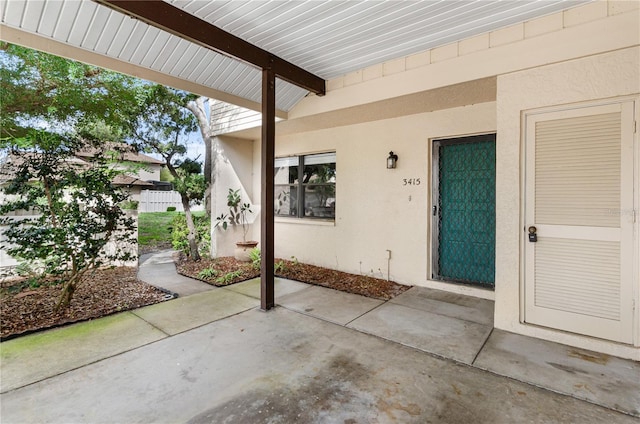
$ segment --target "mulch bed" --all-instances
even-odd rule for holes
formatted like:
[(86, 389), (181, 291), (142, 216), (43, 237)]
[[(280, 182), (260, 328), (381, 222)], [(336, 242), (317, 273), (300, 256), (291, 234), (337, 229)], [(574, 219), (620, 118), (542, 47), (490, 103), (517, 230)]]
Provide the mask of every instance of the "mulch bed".
[[(276, 259), (276, 276), (283, 278), (304, 282), (377, 299), (388, 300), (400, 294), (410, 288), (410, 286), (368, 276), (353, 274), (288, 260)], [(240, 262), (232, 257), (224, 257), (213, 259), (202, 259), (197, 262), (188, 260), (182, 257), (178, 259), (177, 269), (180, 274), (218, 286), (231, 284), (258, 277), (261, 273), (253, 264)], [(205, 277), (208, 269), (215, 270), (214, 275), (209, 278)]]
[[(221, 257), (212, 259), (206, 258), (202, 258), (198, 261), (187, 260), (183, 255), (175, 257), (177, 272), (182, 275), (187, 276), (217, 286), (223, 286), (240, 282), (260, 276), (260, 271), (251, 263), (237, 261), (234, 257)], [(213, 270), (208, 272), (207, 270)]]
[[(97, 270), (85, 276), (83, 284), (76, 291), (68, 308), (54, 311), (61, 291), (61, 285), (43, 285), (32, 289), (24, 279), (0, 281), (0, 340), (5, 340), (36, 331), (100, 317), (164, 301), (172, 297), (166, 293), (136, 278), (137, 268), (119, 267), (110, 269)], [(388, 301), (411, 287), (367, 276), (346, 273), (294, 261), (276, 259), (276, 276)], [(228, 285), (258, 277), (261, 273), (253, 264), (241, 262), (232, 257), (205, 259), (196, 262), (176, 257), (178, 273), (218, 286)]]
[(55, 311), (55, 306), (59, 298), (61, 290), (61, 285), (44, 285), (32, 289), (22, 280), (4, 281), (0, 290), (0, 336), (2, 340), (44, 329), (104, 316), (164, 301), (172, 296), (150, 285), (136, 279), (137, 268), (120, 267), (110, 269), (98, 270), (91, 274), (85, 275), (83, 284), (77, 289), (68, 308)]
[[(399, 284), (394, 282), (363, 275), (354, 274), (286, 260), (281, 260), (284, 265), (282, 269), (275, 273), (280, 277), (304, 282), (377, 299), (385, 300), (389, 300), (409, 289), (411, 286)], [(276, 259), (276, 264), (280, 261)]]

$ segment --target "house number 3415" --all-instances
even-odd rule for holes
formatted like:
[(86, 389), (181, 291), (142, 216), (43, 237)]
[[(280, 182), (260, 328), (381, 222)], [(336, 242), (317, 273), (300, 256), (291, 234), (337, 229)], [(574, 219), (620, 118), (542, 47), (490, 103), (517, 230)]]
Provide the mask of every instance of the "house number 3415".
[(412, 185), (416, 185), (416, 186), (421, 184), (421, 179), (419, 178), (410, 178), (408, 179), (404, 179), (402, 180), (402, 184), (403, 186)]

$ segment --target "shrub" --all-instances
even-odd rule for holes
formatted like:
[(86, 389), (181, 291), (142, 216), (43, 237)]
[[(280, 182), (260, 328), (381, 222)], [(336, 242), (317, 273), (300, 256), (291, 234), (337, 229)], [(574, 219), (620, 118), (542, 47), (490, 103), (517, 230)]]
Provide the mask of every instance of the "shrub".
[(235, 279), (241, 277), (242, 273), (241, 269), (236, 271), (230, 272), (215, 280), (219, 284), (229, 284), (235, 280)]
[(249, 254), (249, 257), (251, 261), (254, 268), (259, 269), (260, 269), (261, 265), (261, 253), (260, 249), (256, 247), (251, 250)]
[(249, 223), (247, 219), (247, 213), (253, 213), (251, 209), (250, 203), (241, 203), (240, 189), (234, 190), (230, 188), (227, 197), (227, 205), (229, 208), (229, 213), (224, 215), (224, 213), (217, 217), (215, 227), (221, 226), (223, 230), (227, 230), (229, 224), (232, 225), (242, 225), (243, 231), (243, 242), (245, 242), (249, 227)]
[(166, 211), (169, 212), (174, 212), (176, 211), (176, 207), (174, 206), (171, 206), (167, 207)]
[(128, 200), (120, 203), (120, 207), (124, 210), (136, 210), (138, 209), (139, 201)]
[(215, 269), (211, 268), (207, 268), (205, 269), (204, 269), (198, 273), (198, 278), (206, 280), (209, 280), (215, 277), (219, 274), (219, 271)]
[(274, 272), (276, 273), (280, 273), (286, 271), (286, 266), (283, 260), (280, 260), (274, 264)]
[[(190, 251), (187, 236), (189, 232), (184, 214), (181, 214), (174, 217), (171, 224), (172, 230), (172, 247), (176, 250), (182, 252), (186, 255), (189, 255)], [(201, 255), (205, 256), (209, 256), (211, 243), (210, 224), (210, 218), (205, 215), (203, 216), (193, 216), (194, 222), (196, 228), (197, 234), (198, 250)]]
[[(250, 251), (249, 256), (253, 267), (257, 269), (261, 269), (261, 252), (259, 248), (255, 248)], [(274, 272), (278, 273), (286, 271), (286, 266), (285, 261), (281, 260), (274, 263)]]
[[(83, 274), (114, 261), (128, 261), (136, 256), (130, 247), (138, 243), (134, 237), (135, 221), (126, 215), (118, 205), (128, 199), (128, 194), (112, 184), (113, 178), (120, 172), (111, 168), (104, 157), (99, 153), (88, 167), (80, 166), (69, 160), (78, 151), (88, 147), (85, 141), (71, 137), (42, 131), (30, 133), (24, 138), (3, 140), (3, 147), (11, 151), (12, 159), (3, 165), (3, 174), (9, 177), (3, 184), (2, 191), (5, 197), (0, 204), (0, 225), (4, 225), (2, 247), (8, 254), (22, 261), (42, 264), (44, 273), (63, 283), (60, 297), (56, 305), (56, 309), (69, 307), (74, 292), (84, 283)], [(28, 209), (35, 213), (31, 216), (16, 219), (8, 214)], [(111, 241), (115, 244), (115, 249), (105, 249)]]
[(21, 287), (28, 287), (32, 289), (40, 287), (42, 284), (41, 280), (44, 276), (42, 267), (35, 266), (35, 262), (20, 261), (14, 270), (17, 275), (25, 278), (25, 280)]

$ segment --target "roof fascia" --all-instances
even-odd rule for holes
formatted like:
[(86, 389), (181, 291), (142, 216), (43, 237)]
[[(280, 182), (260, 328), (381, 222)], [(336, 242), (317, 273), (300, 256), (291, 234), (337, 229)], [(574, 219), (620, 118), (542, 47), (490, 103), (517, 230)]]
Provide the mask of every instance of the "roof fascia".
[(277, 77), (319, 95), (325, 95), (325, 80), (281, 58), (223, 30), (162, 0), (146, 0), (142, 1), (120, 0), (93, 0), (93, 1), (175, 35), (222, 54), (255, 66), (263, 70), (268, 69), (273, 71)]

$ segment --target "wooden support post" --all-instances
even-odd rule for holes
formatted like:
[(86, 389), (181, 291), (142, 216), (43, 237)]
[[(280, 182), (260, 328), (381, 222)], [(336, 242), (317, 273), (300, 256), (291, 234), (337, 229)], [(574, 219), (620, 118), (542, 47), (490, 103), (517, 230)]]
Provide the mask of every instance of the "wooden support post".
[(262, 69), (262, 128), (261, 151), (261, 270), (261, 309), (267, 311), (275, 306), (274, 291), (274, 167), (275, 145), (275, 72), (271, 69)]

